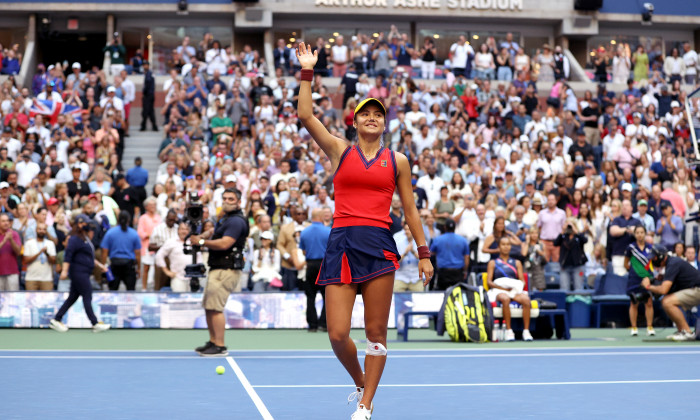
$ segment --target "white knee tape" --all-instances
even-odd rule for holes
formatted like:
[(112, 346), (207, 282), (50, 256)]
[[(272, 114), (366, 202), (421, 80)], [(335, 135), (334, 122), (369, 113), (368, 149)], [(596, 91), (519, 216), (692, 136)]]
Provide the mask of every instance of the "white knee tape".
[(367, 343), (366, 355), (377, 356), (386, 356), (387, 354), (387, 348), (383, 345), (380, 343), (375, 343), (368, 340)]

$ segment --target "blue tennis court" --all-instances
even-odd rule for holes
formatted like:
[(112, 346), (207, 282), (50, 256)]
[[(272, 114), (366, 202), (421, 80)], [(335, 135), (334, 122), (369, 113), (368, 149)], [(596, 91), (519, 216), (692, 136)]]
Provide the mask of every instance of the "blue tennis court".
[[(262, 350), (232, 351), (229, 358), (207, 359), (186, 351), (0, 351), (1, 396), (0, 419), (134, 419), (159, 418), (182, 419), (217, 417), (232, 419), (348, 419), (355, 407), (346, 403), (347, 396), (355, 389), (331, 351), (319, 350), (296, 351)], [(473, 418), (534, 418), (547, 419), (580, 418), (597, 415), (607, 418), (698, 418), (692, 401), (700, 392), (700, 349), (696, 346), (521, 348), (500, 349), (472, 347), (446, 350), (392, 350), (375, 402), (374, 419)], [(217, 375), (214, 370), (219, 364), (226, 367), (225, 375)]]

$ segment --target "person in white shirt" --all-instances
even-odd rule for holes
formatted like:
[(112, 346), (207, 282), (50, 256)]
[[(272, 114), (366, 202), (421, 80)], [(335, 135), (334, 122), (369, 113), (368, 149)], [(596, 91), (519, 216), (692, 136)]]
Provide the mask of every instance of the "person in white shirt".
[(414, 135), (413, 142), (416, 147), (416, 153), (421, 154), (424, 149), (432, 149), (435, 143), (435, 135), (431, 131), (427, 124), (423, 124), (418, 132), (414, 131)]
[(2, 135), (0, 138), (0, 147), (6, 147), (8, 151), (8, 155), (13, 161), (17, 161), (17, 156), (22, 147), (22, 143), (18, 140), (12, 137), (12, 127), (8, 125), (4, 127)]
[(172, 180), (175, 184), (178, 191), (182, 191), (183, 185), (182, 177), (175, 173), (175, 163), (169, 161), (166, 167), (166, 173), (161, 175), (157, 177), (156, 183), (159, 183), (163, 185), (166, 185), (168, 181)]
[(349, 51), (347, 46), (343, 45), (344, 39), (343, 35), (339, 35), (336, 39), (335, 44), (331, 49), (331, 56), (333, 64), (333, 77), (342, 77), (346, 72), (347, 68), (347, 64), (349, 56)]
[(411, 123), (414, 128), (419, 127), (419, 122), (421, 118), (425, 118), (426, 114), (420, 110), (420, 103), (414, 100), (411, 104), (411, 111), (407, 112), (405, 115), (406, 120)]
[(116, 96), (116, 88), (113, 86), (109, 86), (106, 91), (106, 96), (102, 97), (100, 101), (100, 106), (106, 111), (111, 108), (119, 111), (124, 112), (124, 101)]
[(423, 292), (425, 289), (418, 275), (418, 254), (415, 243), (407, 223), (403, 225), (403, 229), (395, 234), (393, 236), (396, 243), (396, 247), (400, 254), (400, 267), (395, 271), (394, 286), (394, 292)]
[(605, 160), (610, 159), (616, 154), (618, 149), (624, 144), (625, 136), (618, 129), (617, 120), (612, 118), (608, 124), (608, 133), (603, 139), (603, 156)]
[[(160, 267), (165, 275), (170, 278), (170, 287), (173, 292), (187, 292), (190, 290), (189, 283), (185, 276), (185, 266), (192, 263), (192, 256), (184, 254), (183, 249), (185, 239), (190, 231), (189, 225), (182, 221), (177, 228), (177, 237), (166, 240), (155, 255), (155, 263), (157, 267)], [(197, 253), (197, 262), (201, 263), (202, 260), (201, 253)], [(170, 264), (166, 264), (165, 258), (168, 258)]]
[(135, 86), (133, 82), (128, 77), (126, 70), (122, 70), (120, 74), (122, 81), (121, 87), (124, 93), (123, 101), (124, 105), (124, 113), (126, 125), (125, 129), (128, 134), (130, 110), (131, 110), (131, 105), (135, 98)]
[(37, 97), (38, 100), (50, 100), (54, 102), (60, 103), (64, 102), (61, 96), (58, 92), (54, 90), (55, 85), (55, 81), (51, 81), (45, 84), (45, 90), (38, 94)]
[(25, 279), (27, 291), (39, 290), (46, 291), (53, 290), (53, 268), (55, 263), (56, 251), (54, 243), (47, 238), (47, 226), (44, 222), (36, 225), (36, 238), (30, 239), (24, 243), (23, 262), (26, 267), (26, 272)]
[(690, 86), (694, 86), (696, 82), (697, 76), (697, 70), (699, 66), (698, 57), (696, 51), (692, 50), (690, 45), (687, 41), (683, 46), (684, 49), (683, 60), (684, 61), (686, 70), (685, 75), (685, 83)]
[(673, 48), (671, 54), (665, 58), (663, 68), (665, 74), (669, 79), (669, 83), (673, 83), (674, 80), (682, 80), (684, 75), (686, 74), (686, 66), (683, 58), (679, 57), (679, 52), (677, 48)]
[(420, 188), (424, 189), (428, 198), (428, 208), (432, 209), (440, 199), (440, 190), (445, 184), (444, 180), (436, 175), (437, 170), (434, 164), (431, 164), (427, 169), (427, 174), (419, 178), (416, 185)]
[(470, 56), (474, 57), (475, 53), (472, 47), (466, 43), (466, 36), (461, 35), (456, 43), (452, 44), (450, 48), (450, 54), (452, 71), (456, 77), (463, 76), (469, 79), (470, 75), (465, 72), (466, 70), (469, 57)]
[(28, 150), (24, 150), (21, 154), (21, 159), (15, 166), (15, 170), (17, 173), (17, 184), (22, 187), (27, 188), (31, 183), (33, 179), (37, 177), (37, 176), (40, 171), (39, 165), (31, 160), (31, 154)]
[(205, 59), (207, 64), (207, 72), (209, 76), (213, 75), (214, 71), (217, 70), (222, 74), (227, 74), (227, 67), (229, 63), (229, 58), (225, 50), (221, 46), (220, 42), (217, 40), (212, 41), (212, 47), (206, 53)]
[(44, 118), (43, 114), (36, 114), (34, 118), (34, 124), (27, 129), (26, 133), (36, 133), (39, 142), (43, 147), (47, 147), (51, 145), (51, 131), (45, 127)]
[(569, 150), (570, 147), (573, 143), (573, 139), (566, 135), (564, 130), (564, 126), (560, 124), (561, 125), (557, 126), (556, 135), (552, 140), (552, 144), (556, 144), (557, 142), (562, 141), (563, 143), (564, 150)]

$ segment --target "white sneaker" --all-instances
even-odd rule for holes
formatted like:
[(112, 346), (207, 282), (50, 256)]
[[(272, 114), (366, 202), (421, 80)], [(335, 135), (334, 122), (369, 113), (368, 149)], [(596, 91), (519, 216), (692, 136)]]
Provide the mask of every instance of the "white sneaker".
[(109, 330), (111, 326), (109, 324), (105, 324), (102, 322), (98, 322), (97, 324), (93, 325), (92, 331), (95, 333), (97, 333)]
[(373, 403), (370, 409), (368, 409), (363, 405), (365, 404), (360, 404), (355, 412), (351, 415), (351, 420), (371, 420), (371, 416), (373, 409)]
[(691, 341), (696, 339), (694, 338), (696, 338), (694, 333), (690, 331), (680, 331), (675, 334), (671, 336), (671, 340), (676, 341)]
[(638, 329), (636, 328), (631, 328), (630, 333), (631, 336), (634, 337), (638, 336)]
[(656, 333), (653, 327), (647, 327), (647, 336), (655, 336), (656, 334)]
[(515, 337), (514, 333), (512, 329), (508, 329), (505, 333), (505, 337), (504, 341), (515, 341)]
[(58, 332), (66, 332), (70, 329), (66, 325), (59, 321), (55, 319), (51, 319), (49, 327), (52, 329)]
[(533, 341), (533, 337), (528, 329), (524, 329), (523, 332), (523, 340), (526, 341)]
[(352, 403), (351, 402), (356, 400), (357, 404), (357, 408), (359, 409), (361, 400), (362, 400), (363, 395), (364, 391), (364, 387), (357, 387), (355, 392), (351, 393), (348, 397), (348, 404)]

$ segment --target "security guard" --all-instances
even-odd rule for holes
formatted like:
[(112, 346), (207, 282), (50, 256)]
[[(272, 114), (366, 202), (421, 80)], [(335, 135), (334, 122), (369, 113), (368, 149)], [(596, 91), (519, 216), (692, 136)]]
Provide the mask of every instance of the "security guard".
[[(329, 236), (330, 236), (331, 228), (323, 224), (322, 219), (323, 209), (318, 208), (313, 210), (311, 218), (312, 224), (305, 228), (301, 233), (299, 247), (305, 252), (306, 262), (305, 293), (307, 297), (307, 312), (306, 314), (309, 332), (316, 332), (319, 328), (323, 331), (326, 331), (325, 300), (325, 286), (316, 285), (316, 280), (324, 257)], [(321, 312), (320, 319), (317, 313), (315, 303), (317, 293), (320, 292), (323, 299), (323, 306)]]

